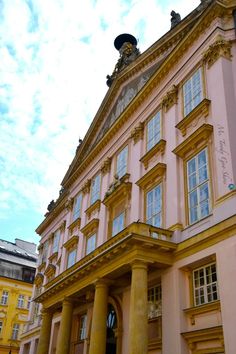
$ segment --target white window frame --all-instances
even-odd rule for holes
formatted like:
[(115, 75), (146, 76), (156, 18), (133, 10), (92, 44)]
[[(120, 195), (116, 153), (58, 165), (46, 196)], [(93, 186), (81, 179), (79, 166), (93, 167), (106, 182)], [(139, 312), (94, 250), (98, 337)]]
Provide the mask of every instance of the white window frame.
[(67, 269), (74, 265), (76, 263), (77, 249), (72, 249), (72, 250), (68, 252), (67, 263)]
[(7, 305), (8, 303), (9, 292), (5, 290), (3, 290), (2, 293), (1, 301), (1, 305)]
[(96, 246), (96, 233), (94, 233), (87, 237), (86, 242), (86, 255), (87, 255), (95, 250)]
[(73, 213), (73, 221), (74, 221), (80, 217), (81, 215), (82, 198), (82, 193), (80, 193), (74, 198)]
[(158, 284), (154, 286), (149, 288), (148, 289), (148, 319), (158, 317), (162, 315), (162, 307), (161, 309), (162, 303), (162, 291), (161, 284)]
[(113, 219), (112, 224), (112, 236), (114, 236), (120, 232), (125, 228), (125, 211), (122, 212)]
[(146, 147), (147, 151), (151, 150), (161, 139), (161, 128), (162, 130), (161, 123), (161, 110), (159, 110), (147, 123), (147, 142)]
[(87, 319), (87, 315), (85, 314), (80, 316), (79, 325), (79, 341), (84, 341), (86, 338), (86, 333)]
[(91, 192), (90, 203), (91, 205), (97, 201), (99, 199), (100, 199), (101, 180), (101, 174), (99, 173), (92, 179), (91, 184)]
[[(211, 263), (193, 270), (193, 286), (194, 304), (195, 306), (199, 306), (204, 304), (213, 302), (219, 300), (219, 295), (217, 277), (217, 272), (216, 263)], [(214, 272), (212, 271), (212, 267), (216, 271)]]
[[(146, 223), (150, 224), (150, 225), (158, 227), (162, 227), (162, 196), (163, 192), (162, 183), (159, 183), (151, 189), (146, 193)], [(160, 221), (159, 223), (156, 223), (154, 219), (158, 217), (159, 217)], [(161, 190), (158, 194), (158, 199), (155, 194), (157, 190)], [(153, 196), (152, 197), (152, 201), (150, 203), (149, 200), (149, 195)]]
[[(208, 152), (207, 148), (204, 148), (190, 159), (187, 162), (187, 177), (188, 199), (188, 209), (189, 225), (193, 224), (206, 217), (210, 214), (211, 210), (211, 193), (210, 186), (209, 165)], [(205, 151), (205, 157), (206, 163), (200, 167), (199, 160), (199, 156)], [(199, 171), (204, 168), (205, 167), (206, 178), (203, 180), (201, 180)], [(205, 187), (206, 188), (208, 197), (202, 200), (202, 196), (201, 194)], [(190, 165), (192, 161), (195, 165), (195, 171), (190, 171)], [(204, 206), (207, 206), (208, 212), (204, 214)], [(192, 204), (191, 200), (194, 200), (194, 197), (198, 203)], [(192, 185), (195, 178), (196, 184)], [(191, 213), (195, 211), (195, 214)], [(196, 217), (194, 219), (194, 214)]]
[(24, 308), (24, 304), (25, 296), (23, 294), (19, 294), (17, 302), (17, 308)]
[(54, 234), (53, 237), (53, 242), (52, 253), (58, 252), (60, 240), (61, 232), (59, 228)]
[(116, 173), (120, 179), (122, 177), (127, 173), (128, 161), (128, 145), (127, 145), (118, 153), (116, 163)]
[(14, 340), (18, 340), (19, 333), (20, 329), (20, 324), (16, 323), (13, 325), (13, 326), (11, 339)]
[(184, 117), (188, 115), (202, 100), (203, 98), (203, 80), (202, 69), (200, 66), (193, 74), (183, 85), (183, 95), (184, 113)]

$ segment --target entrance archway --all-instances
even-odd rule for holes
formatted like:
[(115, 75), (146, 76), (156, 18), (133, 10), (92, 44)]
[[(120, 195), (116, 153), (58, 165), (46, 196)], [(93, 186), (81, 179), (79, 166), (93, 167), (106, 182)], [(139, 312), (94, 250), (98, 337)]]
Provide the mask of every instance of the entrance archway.
[(114, 308), (111, 304), (108, 305), (107, 324), (107, 329), (106, 348), (106, 354), (117, 354), (117, 339), (115, 333), (115, 331), (117, 327), (117, 317), (116, 312)]

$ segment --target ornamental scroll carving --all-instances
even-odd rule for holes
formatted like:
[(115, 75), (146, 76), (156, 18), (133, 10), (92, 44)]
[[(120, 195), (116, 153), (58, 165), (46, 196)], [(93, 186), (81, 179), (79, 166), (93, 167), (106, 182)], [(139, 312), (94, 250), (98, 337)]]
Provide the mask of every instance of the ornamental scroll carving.
[(83, 194), (86, 194), (90, 192), (91, 180), (92, 179), (88, 179), (83, 186), (82, 189)]
[(65, 204), (65, 206), (67, 210), (67, 211), (71, 211), (73, 207), (73, 198), (68, 198), (68, 199)]
[(231, 51), (232, 46), (231, 42), (224, 39), (223, 38), (223, 37), (219, 35), (216, 40), (213, 44), (209, 46), (208, 50), (203, 54), (203, 59), (205, 63), (207, 63), (208, 70), (217, 60), (221, 57), (221, 56), (229, 60), (231, 60), (232, 56)]
[(171, 89), (166, 94), (163, 98), (162, 101), (162, 106), (164, 109), (166, 113), (173, 105), (177, 103), (178, 97), (178, 87), (177, 85), (173, 85)]
[(143, 139), (144, 128), (144, 124), (145, 123), (141, 122), (131, 131), (131, 137), (133, 140), (135, 145), (140, 139)]
[(101, 168), (101, 171), (104, 176), (105, 174), (110, 172), (111, 164), (111, 158), (109, 157), (107, 157), (104, 162)]

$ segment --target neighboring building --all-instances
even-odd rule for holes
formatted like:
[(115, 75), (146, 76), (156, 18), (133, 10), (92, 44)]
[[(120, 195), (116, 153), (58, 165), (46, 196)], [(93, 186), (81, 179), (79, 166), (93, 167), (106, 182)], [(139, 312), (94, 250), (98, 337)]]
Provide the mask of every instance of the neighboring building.
[(40, 260), (35, 283), (35, 307), (31, 314), (31, 323), (24, 335), (20, 354), (160, 354), (199, 354), (216, 353), (236, 354), (235, 320), (236, 316), (236, 286), (234, 280), (236, 273), (236, 55), (235, 25), (236, 21), (236, 0), (205, 0), (181, 22), (179, 15), (172, 11), (171, 30), (140, 55), (134, 36), (126, 34), (118, 36), (115, 41), (120, 57), (112, 74), (107, 76), (108, 91), (62, 182), (59, 200), (50, 203), (45, 219), (36, 230), (41, 237), (39, 250)]
[(0, 239), (0, 354), (14, 354), (19, 353), (20, 343), (20, 335), (24, 327), (27, 323), (30, 305), (32, 296), (33, 284), (35, 276), (37, 257), (35, 244), (17, 238), (14, 243)]

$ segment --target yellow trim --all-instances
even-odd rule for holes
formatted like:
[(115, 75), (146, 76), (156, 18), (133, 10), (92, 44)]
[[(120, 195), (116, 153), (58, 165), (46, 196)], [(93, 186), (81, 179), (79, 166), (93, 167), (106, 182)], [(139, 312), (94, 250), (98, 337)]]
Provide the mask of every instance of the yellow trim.
[(81, 217), (79, 217), (75, 219), (68, 227), (69, 230), (71, 231), (76, 227), (80, 228), (81, 221)]
[(131, 192), (132, 184), (131, 182), (121, 182), (121, 184), (108, 196), (104, 198), (103, 203), (106, 207), (111, 207), (112, 205), (117, 203), (117, 201), (130, 195)]
[(81, 231), (85, 236), (86, 234), (86, 236), (95, 231), (97, 231), (97, 230), (99, 223), (99, 219), (95, 218), (93, 219), (81, 229)]
[(173, 232), (178, 230), (182, 231), (184, 228), (182, 223), (177, 223), (173, 225), (172, 225), (169, 227), (167, 228), (172, 231), (173, 231)]
[(44, 273), (47, 277), (50, 277), (55, 275), (56, 270), (56, 266), (50, 263), (49, 263)]
[(136, 183), (139, 187), (143, 189), (147, 189), (150, 185), (158, 181), (158, 178), (164, 177), (163, 176), (166, 170), (166, 164), (162, 163), (159, 163), (156, 165), (143, 176), (139, 179)]
[(234, 197), (236, 194), (236, 190), (233, 190), (224, 195), (218, 198), (215, 203), (216, 206), (219, 205), (228, 199)]
[(236, 215), (231, 217), (205, 230), (178, 244), (174, 256), (175, 261), (185, 258), (194, 254), (200, 251), (210, 247), (228, 238), (236, 235)]
[(213, 131), (213, 126), (209, 124), (204, 124), (200, 127), (186, 139), (172, 151), (178, 156), (184, 159), (190, 159), (191, 157), (192, 156), (196, 154), (197, 149), (199, 149), (199, 152), (203, 147), (203, 146), (207, 144), (211, 135)]
[(203, 116), (206, 118), (209, 114), (209, 108), (211, 101), (205, 98), (195, 107), (195, 108), (178, 123), (175, 127), (181, 131), (182, 136), (185, 136), (186, 134), (187, 128), (193, 121), (202, 116)]
[(159, 142), (153, 146), (139, 161), (143, 163), (146, 170), (148, 167), (148, 166), (150, 159), (152, 159), (155, 155), (164, 154), (166, 145), (166, 141), (162, 139)]
[(207, 313), (214, 311), (221, 311), (221, 305), (220, 300), (218, 300), (216, 301), (198, 306), (191, 307), (183, 310), (186, 315), (190, 316), (192, 326), (193, 325), (195, 324), (195, 316)]
[(74, 248), (76, 245), (77, 247), (77, 245), (79, 241), (79, 237), (75, 235), (73, 236), (66, 241), (63, 245), (63, 247), (67, 249), (68, 250)]
[(58, 255), (58, 251), (54, 252), (49, 258), (48, 256), (48, 260), (52, 263), (54, 259), (57, 259)]
[(98, 211), (99, 213), (100, 209), (101, 201), (102, 200), (98, 199), (86, 209), (85, 212), (90, 220), (91, 215), (93, 212)]

